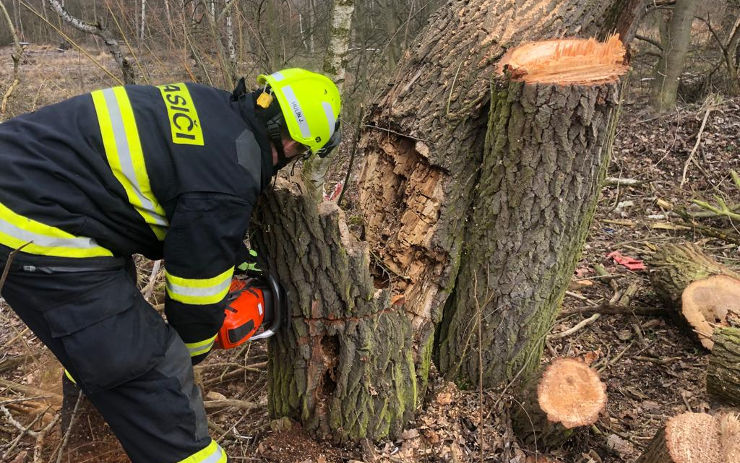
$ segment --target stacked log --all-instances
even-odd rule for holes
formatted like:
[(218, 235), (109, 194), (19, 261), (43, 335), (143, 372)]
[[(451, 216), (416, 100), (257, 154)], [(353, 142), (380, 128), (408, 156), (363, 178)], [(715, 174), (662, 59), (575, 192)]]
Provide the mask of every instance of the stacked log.
[(726, 275), (740, 279), (740, 274), (721, 264), (705, 254), (699, 247), (690, 243), (682, 244), (668, 244), (659, 248), (647, 262), (651, 270), (650, 278), (656, 294), (670, 307), (680, 307), (682, 293), (687, 286), (695, 281), (707, 278), (714, 275)]
[(669, 419), (664, 428), (658, 431), (646, 450), (636, 463), (728, 463), (740, 461), (740, 423), (735, 415), (729, 414), (717, 417), (702, 413), (685, 413)]
[(686, 326), (697, 335), (699, 340), (705, 348), (711, 350), (713, 345), (712, 337), (715, 327), (729, 325), (733, 317), (740, 319), (740, 274), (709, 257), (697, 245), (686, 244), (669, 244), (659, 248), (647, 262), (651, 270), (650, 276), (653, 287), (658, 297), (664, 301), (669, 309), (675, 310), (674, 314), (681, 325)]
[(553, 448), (565, 442), (573, 433), (574, 429), (595, 423), (606, 406), (606, 386), (600, 380), (597, 373), (580, 360), (569, 358), (561, 358), (553, 361), (543, 369), (523, 388), (519, 404), (515, 404), (512, 413), (512, 424), (515, 432), (523, 443), (534, 448)]
[(696, 281), (686, 287), (682, 294), (681, 314), (698, 336), (702, 345), (709, 350), (713, 349), (714, 344), (712, 337), (717, 327), (726, 326), (735, 321), (740, 322), (740, 280), (724, 275), (716, 275), (705, 279)]

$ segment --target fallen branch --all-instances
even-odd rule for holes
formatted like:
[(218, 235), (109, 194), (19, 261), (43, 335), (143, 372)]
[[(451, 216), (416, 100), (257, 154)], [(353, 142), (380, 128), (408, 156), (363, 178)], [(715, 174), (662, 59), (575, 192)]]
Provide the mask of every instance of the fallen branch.
[(580, 330), (596, 321), (602, 314), (596, 313), (590, 317), (580, 322), (571, 328), (561, 332), (552, 334), (548, 336), (549, 341), (550, 340), (563, 338), (575, 333)]
[(682, 178), (680, 184), (682, 188), (686, 181), (686, 177), (689, 164), (692, 162), (695, 154), (701, 141), (701, 138), (707, 122), (709, 115), (713, 108), (710, 104), (705, 113), (699, 130), (695, 144), (689, 156), (684, 165), (682, 174)]
[(0, 378), (0, 387), (4, 387), (24, 394), (35, 396), (44, 396), (56, 400), (61, 401), (63, 397), (59, 394), (44, 390), (31, 386), (20, 384), (6, 379)]
[(607, 177), (604, 182), (604, 185), (615, 186), (638, 186), (648, 182), (636, 179), (626, 178)]
[[(78, 393), (77, 399), (68, 425), (64, 433), (63, 439), (56, 449), (52, 452), (52, 456), (58, 451), (56, 463), (60, 463), (62, 457), (63, 451), (66, 446), (74, 424), (76, 416), (79, 406), (82, 401), (83, 396), (82, 389)], [(61, 418), (61, 414), (57, 414), (57, 418)], [(51, 456), (49, 460), (51, 461)]]
[(221, 400), (216, 400), (204, 401), (204, 406), (207, 411), (227, 407), (233, 407), (245, 410), (250, 410), (262, 407), (259, 403), (241, 400), (231, 399), (223, 399)]
[(596, 306), (590, 306), (561, 311), (558, 317), (563, 317), (575, 314), (588, 314), (592, 313), (609, 314), (626, 314), (646, 316), (661, 315), (659, 316), (669, 315), (668, 311), (662, 308), (630, 307), (620, 305), (604, 303)]

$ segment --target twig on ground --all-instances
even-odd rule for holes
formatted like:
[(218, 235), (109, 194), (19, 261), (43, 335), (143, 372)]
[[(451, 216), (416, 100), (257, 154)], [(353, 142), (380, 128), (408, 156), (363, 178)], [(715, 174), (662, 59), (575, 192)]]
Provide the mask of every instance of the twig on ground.
[(204, 407), (207, 411), (227, 407), (233, 407), (245, 410), (250, 410), (262, 407), (259, 403), (242, 400), (234, 399), (223, 399), (221, 400), (216, 400), (204, 401)]
[(33, 463), (38, 463), (40, 459), (44, 439), (47, 434), (56, 424), (60, 418), (60, 414), (56, 414), (54, 419), (38, 433), (34, 447)]
[(27, 434), (33, 437), (37, 437), (37, 432), (30, 429), (30, 424), (29, 426), (25, 426), (16, 420), (5, 406), (0, 406), (0, 412), (2, 412), (6, 419), (9, 423), (23, 434)]
[(38, 414), (34, 420), (20, 432), (20, 434), (14, 438), (10, 445), (4, 453), (2, 457), (2, 461), (7, 461), (10, 455), (17, 445), (26, 434), (28, 434), (32, 427), (40, 420), (41, 420), (46, 412), (41, 412), (43, 413)]
[(161, 265), (162, 260), (156, 260), (153, 264), (151, 273), (147, 284), (144, 290), (144, 297), (148, 302), (151, 299), (154, 288), (156, 281), (157, 276), (159, 272)]
[(548, 340), (559, 339), (564, 338), (577, 332), (587, 326), (595, 322), (602, 314), (596, 313), (590, 317), (580, 322), (571, 328), (558, 333), (555, 333), (548, 336)]
[(20, 384), (6, 379), (0, 378), (0, 387), (4, 387), (25, 394), (35, 396), (44, 396), (52, 399), (61, 400), (62, 396), (58, 394), (43, 390), (32, 386)]
[(694, 160), (694, 156), (700, 144), (703, 132), (705, 128), (709, 115), (713, 108), (711, 104), (707, 109), (704, 115), (697, 137), (695, 144), (689, 156), (684, 165), (682, 174), (682, 178), (680, 183), (680, 187), (683, 187), (686, 182), (686, 177), (689, 164)]
[[(72, 412), (69, 422), (64, 434), (62, 441), (51, 455), (53, 457), (54, 454), (58, 452), (56, 460), (56, 463), (60, 463), (63, 453), (64, 449), (67, 445), (70, 434), (75, 422), (76, 417), (80, 404), (82, 400), (83, 394), (82, 389), (78, 393), (75, 405)], [(50, 459), (51, 462), (51, 456)]]
[(607, 177), (604, 181), (604, 185), (615, 186), (638, 186), (646, 183), (646, 181), (637, 179), (627, 178)]
[(560, 318), (576, 314), (587, 314), (591, 313), (610, 314), (649, 315), (669, 315), (668, 311), (664, 309), (645, 307), (628, 307), (621, 305), (604, 303), (595, 306), (581, 307), (574, 309), (564, 310), (559, 313), (557, 318)]

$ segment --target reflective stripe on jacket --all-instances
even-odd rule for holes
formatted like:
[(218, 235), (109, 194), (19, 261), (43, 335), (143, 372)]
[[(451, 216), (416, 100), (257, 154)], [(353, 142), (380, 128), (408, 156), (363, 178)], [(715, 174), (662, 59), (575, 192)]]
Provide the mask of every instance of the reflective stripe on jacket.
[(222, 301), (228, 290), (237, 251), (241, 245), (255, 200), (272, 175), (271, 151), (264, 129), (255, 121), (253, 97), (247, 94), (236, 102), (230, 93), (202, 85), (181, 83), (158, 86), (130, 86), (96, 90), (15, 118), (0, 125), (0, 251), (22, 248), (15, 258), (20, 262), (42, 258), (96, 258), (140, 253), (152, 259), (165, 258), (167, 286), (166, 311), (169, 320), (195, 352), (203, 351), (222, 323)]

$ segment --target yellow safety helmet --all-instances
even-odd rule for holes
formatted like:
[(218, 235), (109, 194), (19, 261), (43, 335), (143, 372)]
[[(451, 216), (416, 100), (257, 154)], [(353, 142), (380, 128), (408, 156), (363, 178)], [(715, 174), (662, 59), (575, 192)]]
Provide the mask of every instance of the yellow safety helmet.
[(312, 152), (321, 154), (323, 149), (330, 140), (336, 141), (338, 137), (337, 131), (341, 104), (339, 90), (331, 80), (323, 75), (298, 68), (289, 68), (268, 75), (264, 74), (257, 76), (258, 85), (268, 86), (277, 99), (286, 125), (292, 139), (308, 147)]

